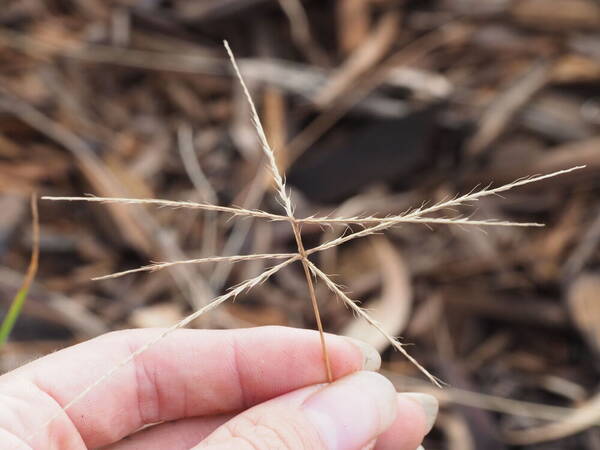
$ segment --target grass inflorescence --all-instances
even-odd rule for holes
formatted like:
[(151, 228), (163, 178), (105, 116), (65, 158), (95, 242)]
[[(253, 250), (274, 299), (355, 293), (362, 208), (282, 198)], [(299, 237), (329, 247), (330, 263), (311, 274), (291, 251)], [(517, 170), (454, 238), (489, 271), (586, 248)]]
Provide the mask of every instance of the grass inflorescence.
[[(199, 317), (267, 280), (285, 267), (298, 261), (302, 264), (309, 294), (321, 340), (325, 379), (330, 382), (332, 378), (330, 363), (314, 285), (318, 279), (355, 314), (365, 320), (385, 337), (391, 346), (402, 353), (435, 385), (440, 386), (440, 381), (409, 354), (397, 337), (392, 336), (377, 323), (370, 315), (345, 293), (343, 289), (313, 263), (309, 260), (309, 256), (352, 240), (368, 236), (402, 224), (435, 224), (468, 225), (479, 227), (496, 226), (538, 227), (544, 225), (538, 223), (483, 220), (474, 220), (463, 216), (439, 217), (429, 217), (430, 214), (473, 203), (482, 198), (499, 194), (519, 186), (540, 181), (579, 169), (584, 166), (579, 166), (543, 175), (526, 177), (496, 188), (489, 186), (425, 207), (416, 208), (394, 216), (315, 217), (297, 218), (294, 214), (294, 205), (285, 183), (285, 178), (278, 168), (275, 154), (268, 141), (257, 111), (229, 46), (225, 41), (225, 47), (230, 57), (233, 68), (238, 78), (251, 110), (251, 117), (270, 171), (279, 201), (286, 214), (274, 214), (263, 211), (201, 203), (153, 199), (91, 197), (42, 197), (46, 200), (152, 205), (162, 207), (185, 208), (197, 209), (229, 214), (233, 216), (247, 216), (274, 221), (284, 221), (290, 224), (297, 246), (297, 253), (283, 253), (218, 256), (178, 261), (157, 262), (134, 269), (101, 276), (94, 279), (114, 278), (138, 272), (154, 271), (182, 264), (195, 264), (226, 261), (231, 263), (261, 259), (283, 260), (262, 273), (231, 288), (228, 292), (213, 299), (207, 304), (164, 331), (154, 339), (143, 346), (94, 382), (83, 391), (77, 394), (63, 407), (61, 412), (69, 409), (97, 386), (107, 380), (111, 375), (173, 331), (186, 326)], [(360, 229), (312, 248), (305, 248), (302, 238), (302, 227), (305, 223), (326, 226), (342, 226), (357, 225)], [(48, 424), (58, 416), (48, 419)]]

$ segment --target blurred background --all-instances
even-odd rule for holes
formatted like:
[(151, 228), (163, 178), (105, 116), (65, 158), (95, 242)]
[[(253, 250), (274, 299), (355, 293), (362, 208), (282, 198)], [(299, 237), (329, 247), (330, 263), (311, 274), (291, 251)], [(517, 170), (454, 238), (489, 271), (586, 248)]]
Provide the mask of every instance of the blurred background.
[[(370, 341), (383, 352), (384, 372), (399, 388), (435, 393), (443, 403), (439, 422), (424, 444), (426, 449), (600, 449), (600, 399), (597, 395), (600, 341), (600, 202), (600, 2), (593, 0), (203, 0), (2, 0), (0, 15), (0, 316), (4, 316), (27, 268), (33, 243), (29, 195), (85, 195), (201, 201), (281, 213), (239, 84), (234, 78), (221, 41), (227, 38), (237, 57), (281, 166), (287, 173), (298, 216), (321, 215), (395, 214), (494, 182), (495, 186), (525, 176), (587, 164), (586, 169), (517, 189), (457, 211), (475, 218), (546, 223), (546, 228), (510, 228), (407, 225), (323, 252), (314, 260), (366, 306), (391, 334), (402, 336), (413, 356), (449, 386), (442, 391), (431, 386), (406, 360), (352, 316), (321, 284), (317, 290), (326, 329)], [(189, 266), (98, 282), (89, 278), (149, 263), (207, 256), (294, 251), (294, 238), (288, 224), (181, 209), (40, 201), (41, 255), (38, 275), (10, 340), (0, 350), (0, 372), (44, 354), (114, 329), (171, 325), (232, 285), (260, 274), (271, 262)], [(196, 327), (228, 328), (275, 324), (315, 328), (301, 267), (290, 267), (238, 300), (195, 322)], [(307, 247), (332, 239), (345, 230), (304, 226), (303, 234)]]

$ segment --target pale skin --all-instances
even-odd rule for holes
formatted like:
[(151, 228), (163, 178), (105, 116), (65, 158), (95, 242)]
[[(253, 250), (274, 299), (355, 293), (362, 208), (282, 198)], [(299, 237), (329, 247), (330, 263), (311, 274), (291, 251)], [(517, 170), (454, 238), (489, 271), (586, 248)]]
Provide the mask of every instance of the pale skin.
[[(428, 430), (430, 421), (419, 402), (397, 393), (384, 377), (365, 368), (373, 369), (373, 360), (365, 364), (365, 353), (359, 346), (339, 336), (326, 336), (335, 383), (325, 385), (320, 343), (317, 332), (280, 327), (261, 327), (241, 330), (179, 330), (162, 340), (117, 372), (43, 430), (41, 426), (74, 396), (161, 331), (154, 329), (129, 330), (111, 333), (44, 357), (0, 377), (0, 441), (6, 449), (55, 449), (66, 450), (105, 448), (112, 450), (205, 449), (215, 450), (310, 449), (376, 449), (415, 450)], [(31, 442), (27, 437), (40, 429)], [(140, 431), (145, 425), (160, 423)]]

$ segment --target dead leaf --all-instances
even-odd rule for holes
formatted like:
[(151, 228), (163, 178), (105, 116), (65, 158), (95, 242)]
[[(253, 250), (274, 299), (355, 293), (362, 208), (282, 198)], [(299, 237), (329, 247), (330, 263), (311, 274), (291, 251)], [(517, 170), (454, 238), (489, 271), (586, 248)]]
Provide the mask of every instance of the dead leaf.
[[(385, 236), (378, 236), (371, 239), (377, 259), (380, 265), (383, 282), (382, 293), (379, 299), (369, 302), (367, 306), (372, 317), (379, 322), (383, 329), (390, 334), (397, 336), (404, 330), (411, 312), (413, 296), (409, 271), (403, 259), (398, 251)], [(341, 334), (362, 340), (374, 346), (379, 351), (383, 351), (390, 344), (381, 334), (361, 318), (355, 317), (346, 328), (342, 330)]]
[(600, 274), (581, 274), (570, 286), (567, 293), (567, 304), (573, 320), (577, 327), (595, 351), (600, 352), (600, 299), (599, 295), (600, 289)]
[(153, 328), (169, 327), (174, 323), (180, 320), (184, 317), (184, 315), (180, 305), (172, 303), (163, 303), (134, 310), (129, 319), (131, 326), (142, 328), (148, 327)]
[(518, 445), (527, 445), (555, 440), (578, 433), (582, 431), (597, 425), (600, 418), (600, 394), (596, 394), (587, 402), (583, 404), (562, 421), (523, 430), (506, 431), (504, 435), (507, 442)]

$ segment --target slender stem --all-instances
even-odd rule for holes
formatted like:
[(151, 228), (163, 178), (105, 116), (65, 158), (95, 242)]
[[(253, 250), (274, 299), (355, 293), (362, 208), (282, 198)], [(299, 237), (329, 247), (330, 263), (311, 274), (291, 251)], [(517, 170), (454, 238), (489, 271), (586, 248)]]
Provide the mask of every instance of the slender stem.
[(31, 196), (32, 230), (32, 250), (30, 262), (24, 279), (21, 287), (11, 303), (10, 307), (5, 317), (0, 325), (0, 347), (2, 347), (9, 336), (20, 314), (27, 297), (30, 287), (33, 282), (37, 271), (39, 258), (39, 248), (40, 234), (39, 217), (37, 203), (37, 196), (35, 192)]
[(332, 383), (333, 379), (329, 355), (325, 339), (324, 332), (314, 286), (308, 263), (307, 254), (302, 241), (299, 225), (294, 219), (291, 223), (294, 235), (298, 248), (307, 283), (309, 290), (312, 305), (319, 333), (322, 350), (322, 354), (328, 383)]

